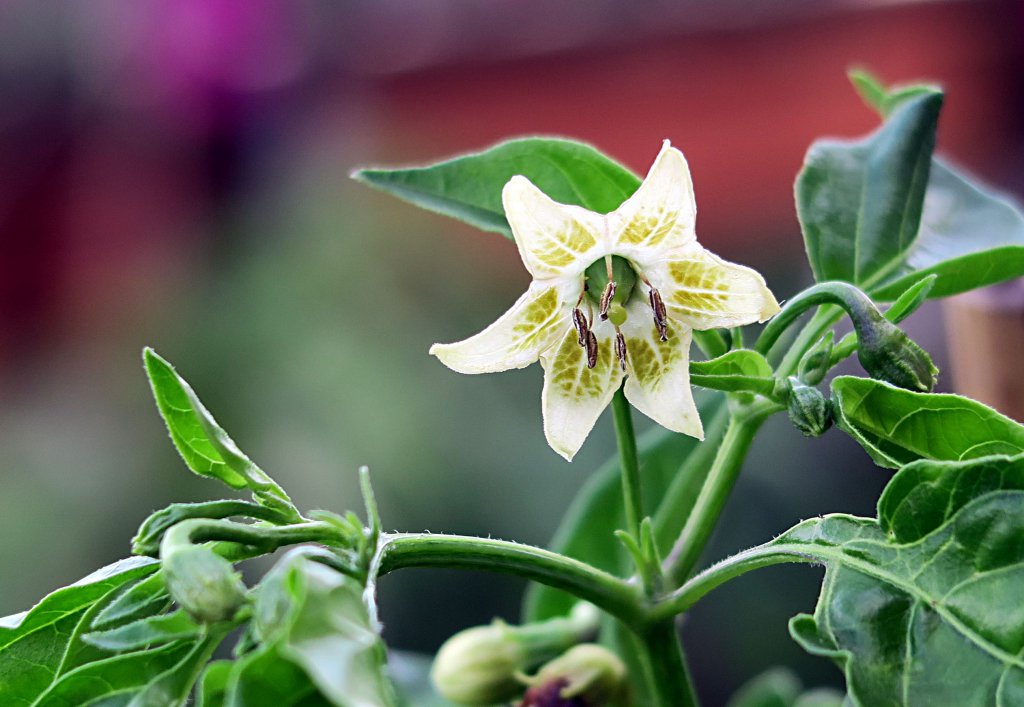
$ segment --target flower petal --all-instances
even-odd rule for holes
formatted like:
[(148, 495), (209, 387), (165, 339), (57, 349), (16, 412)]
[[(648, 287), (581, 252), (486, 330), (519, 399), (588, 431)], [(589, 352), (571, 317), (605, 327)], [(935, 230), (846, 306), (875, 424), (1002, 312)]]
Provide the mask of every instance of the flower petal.
[(536, 361), (541, 352), (554, 344), (566, 328), (572, 329), (571, 312), (566, 295), (574, 297), (568, 284), (555, 285), (535, 281), (513, 306), (495, 322), (479, 333), (460, 342), (449, 344), (433, 344), (429, 352), (450, 368), (458, 372), (470, 374), (502, 371), (524, 367)]
[(779, 311), (779, 305), (760, 274), (753, 269), (723, 260), (694, 242), (681, 252), (674, 254), (672, 259), (649, 268), (646, 273), (652, 284), (660, 291), (670, 316), (696, 329), (706, 329), (722, 327), (733, 327), (767, 320)]
[(689, 327), (674, 321), (668, 321), (668, 341), (660, 341), (650, 309), (638, 302), (629, 306), (627, 322), (621, 328), (626, 341), (629, 374), (624, 387), (625, 396), (634, 407), (664, 427), (703, 440), (704, 436), (702, 424), (692, 394), (689, 378), (689, 354), (692, 335)]
[(621, 382), (623, 375), (614, 352), (614, 329), (606, 322), (594, 322), (594, 331), (598, 341), (597, 365), (592, 370), (586, 367), (586, 351), (578, 343), (576, 330), (570, 329), (557, 346), (541, 354), (541, 361), (545, 374), (542, 402), (545, 435), (550, 446), (570, 462), (580, 448)]
[(636, 192), (608, 217), (609, 231), (615, 252), (636, 262), (644, 268), (652, 257), (658, 258), (653, 249), (660, 253), (687, 245), (695, 240), (696, 207), (690, 173), (684, 156), (666, 140), (647, 176)]
[(504, 209), (524, 264), (533, 276), (538, 279), (559, 276), (571, 277), (580, 274), (595, 260), (604, 254), (603, 239), (603, 216), (579, 207), (561, 204), (552, 200), (524, 176), (515, 176), (505, 186), (502, 194)]

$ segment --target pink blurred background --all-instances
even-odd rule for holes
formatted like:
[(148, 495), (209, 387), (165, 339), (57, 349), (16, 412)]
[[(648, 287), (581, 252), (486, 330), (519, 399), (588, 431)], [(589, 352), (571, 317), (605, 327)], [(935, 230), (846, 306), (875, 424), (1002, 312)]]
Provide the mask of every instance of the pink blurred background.
[[(372, 467), (389, 527), (475, 532), (545, 543), (576, 488), (613, 448), (605, 425), (570, 468), (543, 446), (538, 410), (540, 374), (534, 369), (483, 379), (456, 377), (424, 354), (430, 343), (462, 338), (490, 321), (518, 295), (527, 280), (511, 243), (398, 203), (347, 179), (355, 165), (426, 162), (523, 134), (557, 134), (585, 140), (642, 173), (666, 137), (687, 153), (697, 190), (700, 238), (712, 251), (763, 270), (779, 297), (789, 296), (809, 281), (792, 200), (792, 182), (811, 140), (823, 135), (858, 136), (878, 124), (844, 79), (848, 66), (866, 66), (887, 82), (934, 79), (948, 90), (938, 141), (944, 154), (1011, 192), (1024, 190), (1024, 12), (1020, 3), (989, 0), (930, 2), (685, 2), (394, 0), (298, 3), (233, 0), (62, 3), (0, 2), (0, 572), (0, 614), (22, 610), (38, 596), (128, 552), (128, 537), (147, 512), (170, 502), (211, 497), (218, 489), (187, 475), (166, 439), (139, 365), (140, 347), (151, 344), (176, 363), (239, 443), (307, 506), (356, 507), (354, 469), (365, 462)], [(771, 460), (746, 472), (712, 552), (719, 554), (759, 541), (805, 516), (835, 509), (868, 514), (884, 478), (838, 433), (807, 443), (781, 423), (769, 428), (754, 456)], [(697, 678), (711, 703), (772, 660), (794, 661), (811, 681), (836, 681), (837, 671), (804, 657), (785, 635), (785, 615), (812, 607), (817, 580), (803, 567), (741, 582), (695, 613), (687, 629), (706, 650), (695, 654)], [(429, 651), (456, 628), (500, 614), (514, 620), (519, 586), (506, 580), (439, 572), (399, 577), (383, 588), (383, 614), (392, 642), (401, 647)], [(940, 316), (932, 306), (910, 321), (912, 332), (943, 360)], [(739, 614), (764, 626), (764, 639), (721, 626), (738, 614), (724, 607), (744, 592), (758, 595)], [(810, 448), (812, 460), (787, 456)]]

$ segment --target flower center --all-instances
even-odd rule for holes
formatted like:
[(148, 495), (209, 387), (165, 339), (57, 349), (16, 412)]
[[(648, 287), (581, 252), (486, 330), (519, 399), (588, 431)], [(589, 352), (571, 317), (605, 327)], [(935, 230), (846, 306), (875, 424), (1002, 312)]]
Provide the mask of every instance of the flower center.
[[(594, 262), (585, 270), (583, 290), (572, 314), (573, 324), (578, 334), (578, 344), (586, 350), (588, 368), (595, 368), (598, 356), (598, 345), (596, 336), (592, 329), (593, 321), (592, 305), (597, 305), (600, 319), (610, 321), (616, 332), (615, 351), (622, 370), (626, 371), (628, 354), (625, 338), (620, 329), (627, 317), (625, 306), (636, 291), (638, 276), (648, 288), (647, 298), (653, 313), (655, 327), (662, 342), (668, 340), (666, 310), (660, 294), (642, 274), (637, 272), (632, 264), (623, 257), (615, 255), (607, 255)], [(586, 307), (588, 316), (579, 308), (585, 299), (589, 300)]]

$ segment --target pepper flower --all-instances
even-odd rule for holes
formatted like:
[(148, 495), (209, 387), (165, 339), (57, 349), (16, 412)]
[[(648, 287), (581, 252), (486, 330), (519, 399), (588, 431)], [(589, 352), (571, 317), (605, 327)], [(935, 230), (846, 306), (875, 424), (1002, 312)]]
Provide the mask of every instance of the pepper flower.
[(624, 395), (634, 407), (668, 429), (703, 439), (703, 429), (688, 380), (692, 330), (732, 327), (768, 320), (780, 307), (759, 272), (725, 261), (700, 246), (695, 237), (696, 206), (686, 158), (666, 140), (650, 171), (635, 193), (608, 215), (553, 201), (524, 176), (515, 176), (505, 185), (502, 196), (505, 214), (523, 262), (533, 279), (525, 294), (502, 316), (481, 332), (458, 343), (433, 345), (429, 352), (456, 372), (472, 374), (519, 369), (539, 360), (545, 372), (542, 399), (544, 430), (549, 445), (570, 462), (625, 378)]

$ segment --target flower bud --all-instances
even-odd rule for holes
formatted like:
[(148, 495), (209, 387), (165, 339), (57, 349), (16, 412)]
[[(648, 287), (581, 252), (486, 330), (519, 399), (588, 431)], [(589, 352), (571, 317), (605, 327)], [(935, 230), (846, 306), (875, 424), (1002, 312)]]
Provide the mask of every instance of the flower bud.
[(441, 696), (458, 703), (468, 705), (489, 705), (513, 699), (523, 691), (515, 675), (529, 666), (530, 658), (526, 645), (516, 635), (513, 628), (496, 619), (489, 625), (470, 628), (453, 635), (442, 646), (435, 658), (431, 672), (431, 680)]
[(821, 435), (830, 428), (833, 422), (829, 402), (817, 388), (806, 385), (795, 378), (790, 378), (791, 388), (789, 393), (787, 406), (789, 418), (797, 429), (807, 436), (816, 437)]
[(890, 322), (875, 308), (859, 313), (853, 320), (858, 339), (858, 357), (864, 369), (872, 377), (912, 391), (929, 392), (934, 388), (938, 372), (929, 355), (894, 324)]
[(798, 378), (809, 385), (813, 386), (818, 384), (823, 380), (829, 369), (834, 345), (833, 333), (830, 331), (811, 348), (801, 359), (798, 366)]
[(246, 599), (246, 587), (231, 563), (207, 547), (200, 545), (188, 545), (175, 548), (173, 552), (162, 553), (162, 571), (168, 591), (172, 598), (196, 620), (203, 623), (214, 623), (230, 619)]
[(625, 686), (626, 668), (620, 659), (608, 649), (597, 644), (581, 644), (572, 648), (559, 657), (545, 664), (534, 676), (524, 679), (531, 687), (520, 707), (599, 707), (620, 696)]

